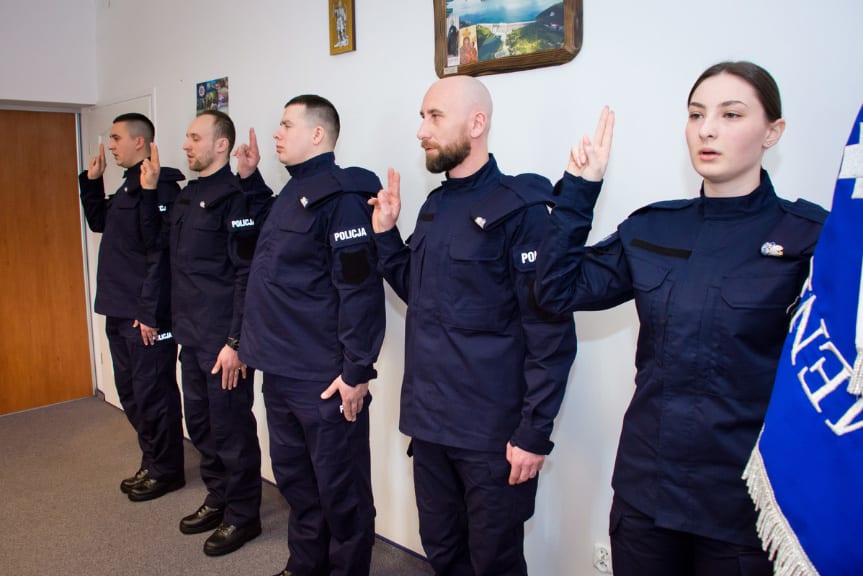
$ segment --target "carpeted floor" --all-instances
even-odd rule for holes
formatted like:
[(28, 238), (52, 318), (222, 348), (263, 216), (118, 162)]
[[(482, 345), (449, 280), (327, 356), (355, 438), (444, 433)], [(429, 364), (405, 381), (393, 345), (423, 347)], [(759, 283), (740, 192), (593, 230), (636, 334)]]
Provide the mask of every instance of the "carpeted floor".
[[(274, 575), (284, 567), (288, 555), (286, 533), (288, 506), (272, 485), (264, 483), (262, 513), (263, 534), (232, 554), (216, 558), (206, 557), (201, 550), (208, 533), (186, 536), (178, 531), (179, 518), (197, 509), (206, 494), (198, 473), (198, 453), (187, 441), (186, 446), (186, 487), (152, 502), (132, 503), (119, 490), (119, 481), (136, 470), (138, 453), (135, 436), (123, 413), (98, 398), (85, 399), (0, 417), (0, 517), (3, 523), (0, 535), (0, 575), (27, 576), (62, 574), (93, 576), (135, 574), (178, 576), (189, 575)], [(433, 574), (426, 561), (378, 539), (375, 545), (371, 573), (377, 576), (408, 576)]]

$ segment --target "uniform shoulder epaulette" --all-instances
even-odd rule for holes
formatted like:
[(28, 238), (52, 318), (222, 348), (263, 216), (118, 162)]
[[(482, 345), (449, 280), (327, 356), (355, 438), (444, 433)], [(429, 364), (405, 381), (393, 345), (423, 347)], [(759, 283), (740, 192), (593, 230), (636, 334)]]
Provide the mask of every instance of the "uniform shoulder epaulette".
[(337, 171), (336, 170), (335, 175), (341, 186), (343, 192), (359, 192), (371, 195), (375, 195), (382, 189), (382, 185), (379, 179), (375, 173), (369, 170), (359, 167), (348, 167)]
[(175, 168), (169, 167), (162, 167), (159, 174), (159, 182), (178, 182), (182, 181), (186, 179), (185, 175), (179, 170)]
[(537, 174), (522, 174), (517, 176), (502, 176), (499, 187), (470, 209), (470, 219), (479, 227), (486, 230), (493, 228), (515, 214), (530, 206), (541, 204), (552, 205), (552, 187), (549, 180)]
[(793, 215), (819, 223), (824, 223), (829, 213), (818, 204), (803, 199), (799, 199), (794, 202), (779, 198), (780, 206), (782, 210)]
[(324, 202), (341, 193), (360, 193), (370, 197), (377, 194), (381, 188), (381, 183), (374, 173), (366, 169), (355, 167), (332, 170), (318, 174), (309, 178), (303, 182), (303, 194), (300, 198), (301, 204), (306, 208), (311, 208)]
[(654, 210), (679, 210), (691, 206), (697, 199), (679, 199), (677, 200), (672, 200), (660, 201), (646, 205), (634, 211), (630, 215), (630, 217), (634, 216)]

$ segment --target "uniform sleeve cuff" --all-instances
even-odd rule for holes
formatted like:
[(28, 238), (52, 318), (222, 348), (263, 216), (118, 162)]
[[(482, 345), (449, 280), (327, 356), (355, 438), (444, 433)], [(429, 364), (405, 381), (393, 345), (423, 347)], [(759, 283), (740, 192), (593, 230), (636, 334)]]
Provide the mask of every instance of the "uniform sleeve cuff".
[(394, 252), (400, 250), (404, 245), (399, 231), (397, 226), (395, 226), (391, 229), (384, 232), (374, 234), (375, 242), (380, 252)]
[(258, 191), (262, 188), (267, 188), (260, 171), (256, 168), (253, 173), (246, 178), (239, 177), (242, 190), (247, 193), (253, 193)]
[(343, 368), (341, 376), (343, 381), (350, 386), (355, 386), (359, 384), (366, 383), (377, 377), (377, 371), (372, 367), (361, 366), (345, 361), (343, 364)]
[(522, 423), (511, 438), (510, 443), (514, 446), (535, 454), (548, 455), (552, 451), (554, 444), (545, 434), (534, 429)]

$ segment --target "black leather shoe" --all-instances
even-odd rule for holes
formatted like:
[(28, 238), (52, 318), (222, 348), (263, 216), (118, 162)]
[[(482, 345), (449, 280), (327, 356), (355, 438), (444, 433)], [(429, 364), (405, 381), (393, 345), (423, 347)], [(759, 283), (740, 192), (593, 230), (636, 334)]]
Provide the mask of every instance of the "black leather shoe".
[(128, 498), (134, 502), (139, 502), (151, 500), (158, 498), (168, 493), (179, 489), (186, 485), (183, 477), (179, 477), (172, 479), (164, 479), (158, 480), (154, 478), (148, 478), (134, 486), (128, 494)]
[(210, 507), (204, 504), (194, 513), (183, 518), (180, 523), (180, 531), (185, 534), (196, 534), (212, 530), (221, 524), (223, 517), (223, 509)]
[(240, 548), (247, 542), (255, 538), (261, 534), (261, 525), (259, 519), (244, 526), (240, 527), (230, 524), (222, 523), (204, 543), (204, 553), (209, 556), (218, 556), (230, 553)]
[(145, 480), (149, 477), (148, 470), (141, 468), (134, 475), (121, 481), (120, 488), (122, 493), (126, 494), (130, 493), (131, 489)]

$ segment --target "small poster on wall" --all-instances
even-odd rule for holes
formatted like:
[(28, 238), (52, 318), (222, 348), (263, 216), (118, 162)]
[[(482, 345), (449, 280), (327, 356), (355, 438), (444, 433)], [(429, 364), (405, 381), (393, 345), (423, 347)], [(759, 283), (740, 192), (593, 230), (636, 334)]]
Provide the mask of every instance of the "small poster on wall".
[(196, 93), (196, 115), (201, 113), (206, 110), (215, 110), (223, 112), (227, 114), (229, 109), (229, 100), (228, 77), (216, 79), (198, 83)]

